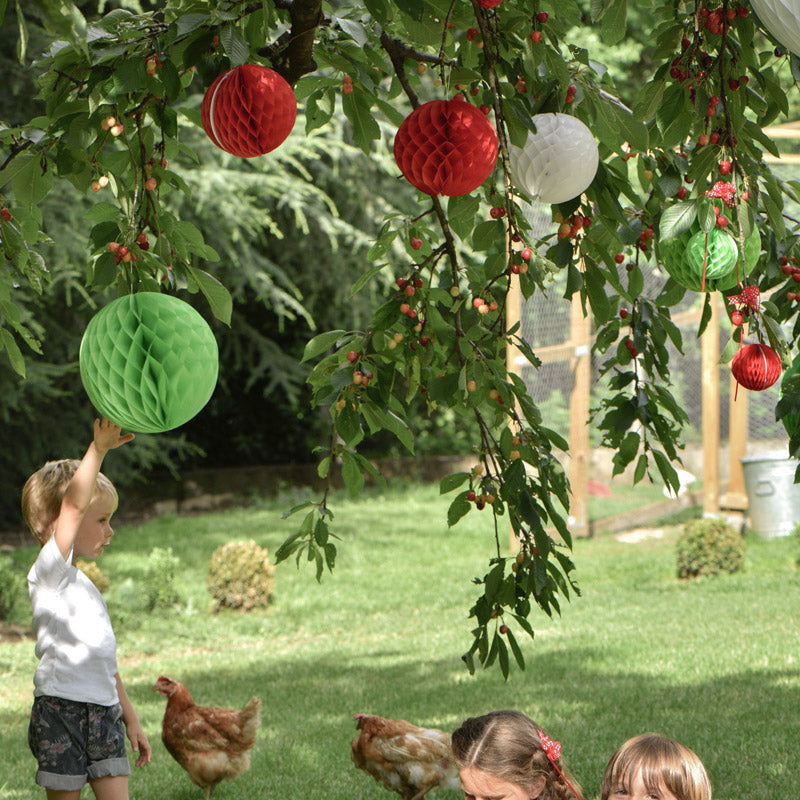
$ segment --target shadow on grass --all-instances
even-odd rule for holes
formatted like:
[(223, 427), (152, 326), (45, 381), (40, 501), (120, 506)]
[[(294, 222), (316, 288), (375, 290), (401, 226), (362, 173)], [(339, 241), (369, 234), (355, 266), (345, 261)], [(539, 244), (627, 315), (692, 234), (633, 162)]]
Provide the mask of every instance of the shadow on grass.
[[(596, 797), (605, 763), (617, 746), (631, 735), (654, 730), (682, 741), (697, 751), (708, 768), (719, 800), (755, 800), (783, 796), (790, 776), (800, 774), (797, 674), (789, 671), (745, 672), (709, 681), (669, 684), (654, 675), (602, 671), (603, 652), (575, 648), (532, 655), (526, 671), (506, 683), (491, 673), (472, 680), (452, 661), (419, 662), (382, 667), (381, 660), (398, 656), (385, 650), (344, 658), (328, 655), (315, 659), (299, 659), (273, 670), (250, 664), (219, 671), (200, 664), (173, 677), (186, 683), (199, 705), (242, 705), (254, 692), (263, 699), (263, 721), (250, 772), (217, 790), (223, 800), (256, 796), (289, 800), (386, 798), (392, 797), (349, 762), (349, 742), (356, 733), (352, 713), (365, 712), (407, 719), (417, 724), (453, 729), (464, 717), (509, 706), (525, 711), (563, 743), (566, 762), (585, 787), (585, 800)], [(183, 800), (200, 796), (198, 791), (162, 748), (159, 728), (165, 702), (149, 689), (157, 676), (132, 680), (128, 689), (151, 737), (156, 760), (145, 772), (136, 771), (134, 796), (143, 800), (167, 797)], [(0, 710), (0, 729), (8, 735), (25, 735), (27, 720)], [(7, 778), (13, 778), (21, 768), (33, 775), (31, 758), (24, 764), (15, 764)], [(439, 792), (441, 798), (459, 797), (458, 793)]]

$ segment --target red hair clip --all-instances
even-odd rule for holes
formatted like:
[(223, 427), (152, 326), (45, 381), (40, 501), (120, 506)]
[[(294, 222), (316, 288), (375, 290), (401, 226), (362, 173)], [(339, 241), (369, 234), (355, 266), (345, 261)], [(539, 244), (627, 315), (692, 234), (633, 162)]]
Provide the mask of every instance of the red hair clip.
[(581, 796), (571, 784), (557, 764), (561, 756), (561, 747), (560, 742), (553, 740), (540, 729), (538, 732), (542, 748), (554, 768), (578, 800), (582, 800)]

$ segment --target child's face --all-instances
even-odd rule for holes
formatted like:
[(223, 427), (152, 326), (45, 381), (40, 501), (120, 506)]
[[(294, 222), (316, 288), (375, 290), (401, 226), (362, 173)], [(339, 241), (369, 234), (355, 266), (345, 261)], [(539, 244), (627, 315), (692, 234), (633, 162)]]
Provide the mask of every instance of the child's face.
[(95, 559), (101, 555), (105, 547), (110, 541), (113, 535), (113, 530), (110, 524), (111, 517), (116, 509), (117, 503), (114, 497), (105, 493), (99, 493), (91, 502), (84, 516), (75, 538), (73, 554), (73, 561), (77, 558)]
[(544, 778), (533, 787), (526, 788), (498, 777), (482, 770), (470, 767), (460, 769), (460, 777), (465, 800), (527, 800), (538, 797), (544, 785)]
[(608, 800), (677, 800), (674, 794), (661, 784), (655, 792), (649, 791), (646, 787), (640, 770), (634, 774), (631, 786), (627, 787), (620, 783), (611, 793)]

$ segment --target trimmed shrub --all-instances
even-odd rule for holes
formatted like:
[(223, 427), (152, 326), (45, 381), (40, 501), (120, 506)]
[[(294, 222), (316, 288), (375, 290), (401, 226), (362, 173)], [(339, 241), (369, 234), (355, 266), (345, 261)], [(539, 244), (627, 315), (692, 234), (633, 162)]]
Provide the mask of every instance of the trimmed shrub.
[(169, 609), (179, 604), (182, 599), (181, 594), (176, 585), (176, 576), (180, 567), (180, 559), (174, 555), (172, 548), (163, 548), (155, 547), (150, 553), (145, 568), (143, 583), (148, 610), (163, 609)]
[(10, 619), (17, 605), (19, 599), (23, 593), (23, 588), (25, 581), (23, 575), (14, 570), (11, 559), (5, 558), (0, 558), (0, 621), (6, 621)]
[(76, 561), (76, 567), (82, 571), (93, 583), (101, 594), (106, 593), (110, 587), (110, 580), (101, 570), (94, 561), (86, 561), (80, 559)]
[(275, 568), (269, 561), (267, 549), (259, 546), (252, 539), (247, 542), (230, 542), (218, 548), (211, 556), (207, 580), (207, 587), (214, 599), (214, 611), (224, 608), (236, 609), (247, 612), (256, 608), (269, 606), (275, 586), (274, 576)]
[(677, 541), (677, 569), (679, 578), (694, 578), (702, 576), (713, 576), (723, 572), (733, 573), (742, 568), (744, 562), (745, 546), (743, 537), (730, 525), (721, 519), (704, 518), (692, 520), (685, 525)]

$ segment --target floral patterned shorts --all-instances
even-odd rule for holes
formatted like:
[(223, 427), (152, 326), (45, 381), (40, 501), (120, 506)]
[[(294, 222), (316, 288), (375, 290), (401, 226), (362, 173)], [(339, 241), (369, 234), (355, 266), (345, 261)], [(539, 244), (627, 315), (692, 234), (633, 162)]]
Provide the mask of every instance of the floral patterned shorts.
[(105, 706), (73, 701), (51, 696), (39, 696), (34, 699), (28, 737), (29, 746), (39, 765), (35, 782), (48, 790), (73, 791), (82, 788), (86, 783), (102, 777), (130, 775), (131, 771), (126, 752), (121, 705)]

